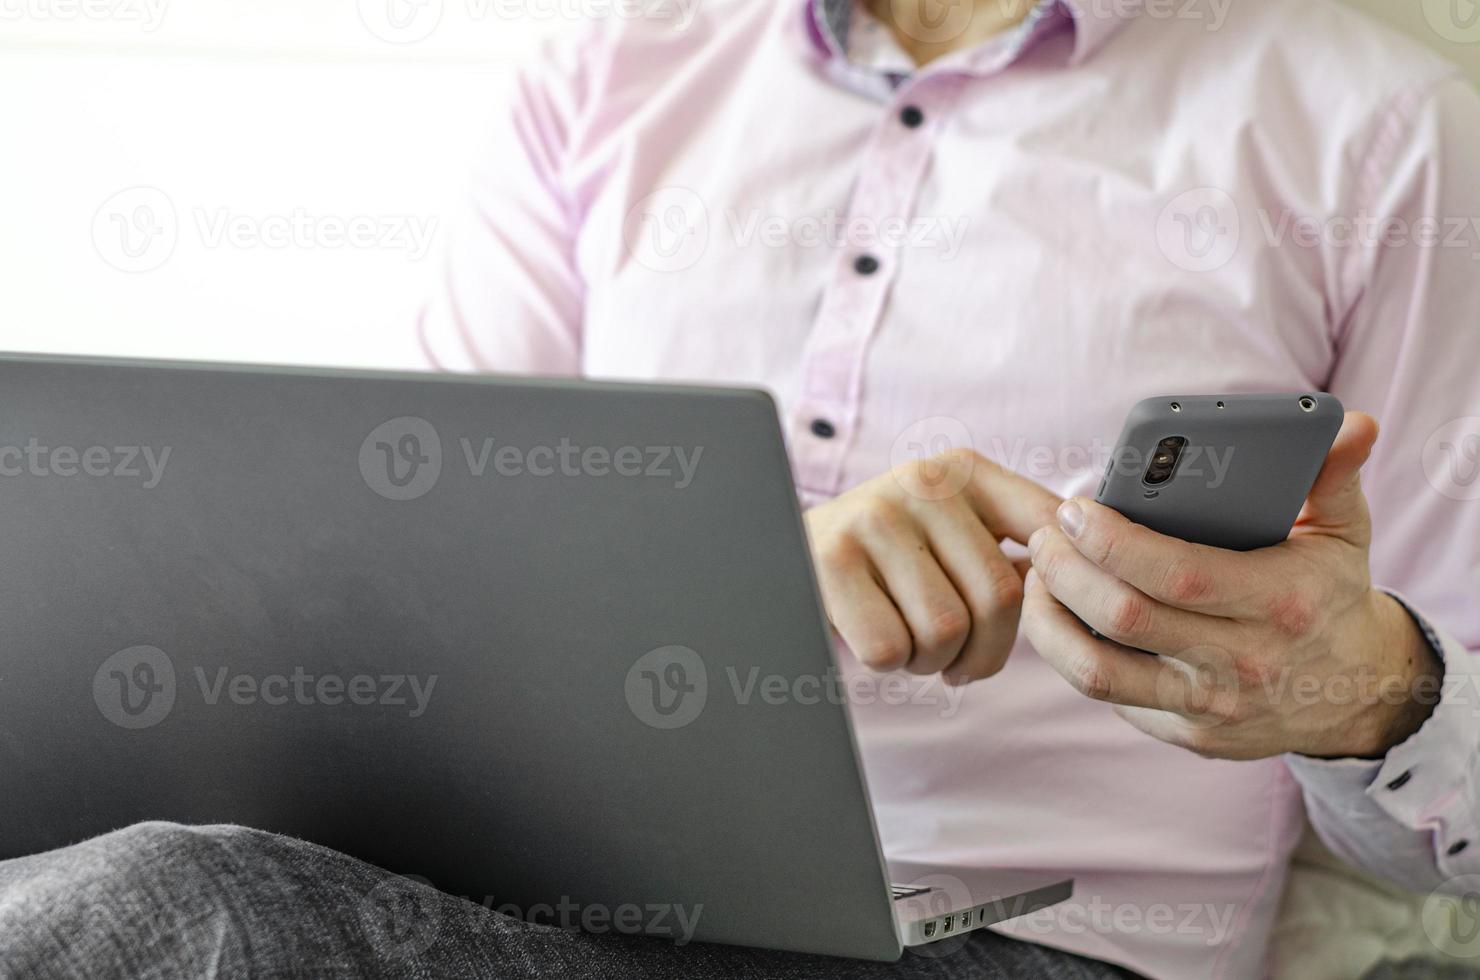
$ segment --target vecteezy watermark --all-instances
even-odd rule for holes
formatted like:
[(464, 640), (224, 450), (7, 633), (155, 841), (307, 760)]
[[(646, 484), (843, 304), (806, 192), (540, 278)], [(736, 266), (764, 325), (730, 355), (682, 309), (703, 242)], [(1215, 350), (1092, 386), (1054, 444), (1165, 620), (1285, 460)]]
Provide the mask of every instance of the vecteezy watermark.
[[(288, 673), (243, 672), (221, 664), (211, 669), (197, 665), (191, 672), (202, 703), (208, 706), (269, 707), (360, 706), (405, 709), (409, 718), (419, 718), (427, 711), (439, 675), (312, 672), (298, 665)], [(190, 687), (179, 683), (174, 662), (163, 650), (152, 646), (133, 646), (112, 655), (99, 666), (93, 677), (93, 698), (104, 718), (123, 728), (138, 729), (153, 727), (163, 721)]]
[(173, 708), (176, 696), (176, 679), (173, 662), (161, 649), (150, 646), (136, 646), (119, 651), (105, 660), (94, 674), (93, 693), (96, 705), (107, 720), (120, 727), (134, 730), (150, 728), (164, 720)]
[(665, 273), (690, 269), (704, 257), (716, 233), (735, 249), (826, 249), (851, 253), (870, 251), (933, 250), (945, 261), (957, 257), (967, 234), (969, 220), (964, 216), (928, 216), (879, 218), (847, 215), (831, 208), (816, 213), (786, 214), (755, 208), (725, 208), (715, 222), (701, 196), (690, 187), (670, 186), (651, 193), (629, 208), (622, 229), (628, 254), (644, 268)]
[[(413, 263), (429, 254), (440, 221), (434, 216), (395, 214), (318, 214), (299, 206), (282, 213), (248, 214), (227, 208), (197, 206), (188, 211), (196, 241), (204, 249), (273, 250), (376, 250), (404, 252)], [(120, 271), (135, 273), (152, 271), (164, 265), (176, 251), (183, 230), (173, 198), (157, 187), (140, 186), (122, 190), (105, 201), (94, 215), (91, 232), (95, 248), (104, 261)]]
[(1422, 7), (1427, 24), (1441, 39), (1460, 44), (1480, 44), (1480, 3), (1475, 0), (1422, 0)]
[(1453, 419), (1435, 431), (1426, 442), (1422, 452), (1422, 463), (1428, 483), (1440, 493), (1452, 499), (1465, 501), (1480, 500), (1480, 416)]
[(138, 24), (144, 32), (153, 32), (162, 26), (170, 0), (0, 0), (0, 21), (70, 22), (83, 21)]
[(1188, 272), (1203, 273), (1218, 270), (1227, 265), (1237, 254), (1242, 234), (1242, 221), (1236, 201), (1224, 190), (1214, 187), (1203, 187), (1189, 190), (1176, 196), (1162, 209), (1155, 226), (1156, 241), (1161, 252), (1173, 265)]
[(669, 645), (645, 653), (634, 662), (626, 676), (623, 693), (634, 716), (648, 726), (665, 731), (684, 727), (697, 720), (716, 695), (723, 693), (738, 707), (814, 706), (819, 704), (867, 706), (877, 704), (894, 707), (910, 705), (932, 709), (941, 718), (948, 719), (958, 714), (966, 689), (948, 686), (939, 675), (924, 677), (899, 673), (850, 672), (831, 667), (820, 673), (781, 674), (764, 672), (757, 666), (742, 668), (731, 665), (724, 667), (722, 688), (711, 684), (709, 671), (701, 655), (687, 646)]
[[(932, 417), (912, 423), (895, 439), (890, 451), (891, 472), (906, 492), (925, 500), (943, 500), (963, 491), (971, 480), (978, 460), (983, 458), (1040, 482), (1058, 478), (1092, 481), (1110, 472), (1120, 476), (1143, 476), (1158, 451), (1158, 446), (1119, 446), (1097, 438), (1086, 444), (1033, 444), (1027, 437), (974, 436), (962, 421), (949, 417)], [(1178, 480), (1202, 480), (1209, 490), (1222, 486), (1231, 468), (1236, 447), (1187, 444), (1178, 458), (1174, 475)]]
[(588, 22), (594, 19), (649, 20), (685, 30), (692, 24), (700, 0), (459, 0), (357, 0), (358, 15), (367, 30), (381, 41), (399, 45), (414, 44), (427, 39), (445, 23), (452, 21), (460, 33), (483, 22), (544, 22), (555, 21)]
[(120, 271), (134, 273), (152, 271), (167, 262), (177, 246), (179, 234), (178, 219), (173, 202), (166, 193), (156, 187), (138, 186), (119, 191), (100, 205), (93, 217), (91, 235), (96, 251), (103, 260)]
[(703, 711), (708, 699), (708, 677), (706, 665), (698, 653), (690, 648), (679, 645), (669, 645), (649, 651), (635, 661), (626, 675), (624, 690), (627, 702), (635, 717), (652, 728), (663, 730), (682, 728), (696, 720)]
[(1434, 947), (1449, 956), (1460, 959), (1480, 959), (1480, 874), (1467, 874), (1449, 878), (1426, 896), (1421, 913), (1421, 919), (1425, 933)]
[[(1258, 208), (1256, 213), (1259, 243), (1266, 247), (1338, 250), (1356, 248), (1463, 250), (1472, 258), (1480, 261), (1480, 215), (1428, 215), (1412, 218), (1395, 215), (1379, 215), (1364, 211), (1353, 214), (1320, 214)], [(1202, 187), (1179, 194), (1162, 209), (1156, 224), (1156, 241), (1163, 255), (1174, 265), (1189, 272), (1211, 272), (1222, 268), (1233, 260), (1250, 230), (1245, 227), (1240, 206), (1229, 192), (1217, 187)]]
[(417, 499), (435, 487), (442, 469), (442, 445), (437, 430), (425, 419), (408, 416), (389, 420), (376, 427), (363, 441), (359, 455), (359, 466), (362, 477), (368, 486), (378, 494), (388, 499), (402, 501)]
[(543, 927), (594, 934), (640, 935), (670, 939), (679, 947), (692, 941), (703, 914), (704, 904), (690, 905), (664, 902), (580, 903), (565, 895), (546, 903), (523, 904), (503, 901), (498, 896), (459, 896), (457, 900), (437, 892), (428, 880), (419, 876), (395, 876), (377, 883), (357, 904), (358, 919), (377, 947), (399, 957), (419, 956), (434, 946), (445, 931), (452, 931), (462, 940), (484, 931), (504, 928), (510, 920)]
[(1285, 210), (1276, 214), (1260, 208), (1258, 215), (1265, 243), (1273, 247), (1291, 246), (1307, 249), (1323, 248), (1340, 249), (1358, 247), (1399, 249), (1403, 248), (1461, 250), (1469, 252), (1471, 258), (1480, 259), (1480, 216), (1457, 215), (1427, 216), (1411, 219), (1393, 215), (1380, 216), (1365, 212), (1349, 215), (1318, 216)]
[(81, 477), (86, 478), (114, 478), (140, 481), (142, 489), (151, 490), (157, 487), (163, 479), (172, 449), (168, 446), (157, 449), (150, 446), (107, 446), (97, 445), (80, 448), (71, 446), (49, 446), (32, 437), (22, 446), (0, 444), (0, 477), (49, 479)]
[[(695, 478), (704, 447), (629, 445), (613, 447), (578, 444), (565, 436), (552, 445), (523, 446), (500, 442), (491, 436), (463, 437), (456, 440), (468, 475), (473, 478), (639, 478), (671, 481), (675, 490), (687, 489)], [(436, 485), (444, 467), (442, 441), (435, 427), (423, 418), (408, 416), (382, 422), (363, 441), (358, 455), (361, 477), (374, 492), (392, 500), (412, 500), (425, 495)]]
[(946, 500), (963, 491), (971, 481), (976, 461), (972, 436), (967, 426), (960, 420), (943, 415), (920, 420), (907, 427), (893, 442), (890, 455), (891, 471), (904, 490), (920, 500)]
[(1014, 921), (1012, 933), (1022, 937), (1095, 934), (1107, 936), (1135, 935), (1192, 937), (1210, 948), (1222, 945), (1231, 934), (1239, 909), (1239, 904), (1220, 904), (1208, 902), (1160, 903), (1139, 903), (1111, 900), (1099, 895), (1076, 897), (1068, 901), (1027, 913)]

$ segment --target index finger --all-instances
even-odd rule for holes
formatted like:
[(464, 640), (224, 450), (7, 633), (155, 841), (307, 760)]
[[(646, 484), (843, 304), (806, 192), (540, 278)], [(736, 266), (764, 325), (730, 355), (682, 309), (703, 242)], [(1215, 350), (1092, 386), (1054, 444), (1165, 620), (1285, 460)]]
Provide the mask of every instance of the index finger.
[(1093, 563), (1156, 600), (1175, 607), (1217, 616), (1244, 619), (1260, 610), (1256, 600), (1263, 577), (1251, 555), (1192, 543), (1167, 536), (1135, 523), (1108, 507), (1083, 497), (1067, 500), (1057, 512), (1057, 522), (1079, 552)]
[(972, 469), (966, 491), (973, 510), (992, 533), (999, 539), (1010, 539), (1024, 545), (1037, 529), (1055, 523), (1055, 514), (1063, 499), (1043, 486), (980, 455), (973, 454)]

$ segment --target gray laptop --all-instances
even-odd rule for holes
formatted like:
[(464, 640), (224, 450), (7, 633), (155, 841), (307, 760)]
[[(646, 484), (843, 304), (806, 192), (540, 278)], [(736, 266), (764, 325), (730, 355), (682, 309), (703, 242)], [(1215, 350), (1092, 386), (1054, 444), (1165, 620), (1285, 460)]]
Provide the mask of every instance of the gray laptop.
[(890, 865), (881, 852), (845, 703), (812, 695), (836, 675), (773, 402), (758, 391), (34, 357), (0, 358), (0, 616), (0, 860), (61, 846), (138, 821), (232, 822), (306, 838), (502, 910), (565, 910), (572, 925), (877, 960), (1060, 902), (1073, 883), (1020, 871)]

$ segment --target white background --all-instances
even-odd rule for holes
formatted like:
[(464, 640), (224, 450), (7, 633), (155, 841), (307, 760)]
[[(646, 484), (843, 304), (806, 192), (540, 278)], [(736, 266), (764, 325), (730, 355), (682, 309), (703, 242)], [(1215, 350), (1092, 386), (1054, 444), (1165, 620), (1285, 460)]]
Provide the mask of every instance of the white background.
[[(273, 246), (249, 239), (213, 242), (208, 232), (228, 217), (261, 234), (294, 215), (314, 221), (356, 219), (440, 229), (462, 190), (483, 120), (517, 58), (531, 56), (542, 37), (578, 26), (577, 17), (601, 10), (599, 0), (192, 0), (0, 0), (0, 349), (377, 366), (414, 364), (412, 315), (438, 262), (436, 247), (421, 258), (405, 247), (331, 246), (323, 239)], [(1441, 46), (1473, 65), (1480, 64), (1480, 27), (1435, 29), (1436, 18), (1478, 10), (1471, 0), (1354, 0)], [(142, 272), (120, 250), (125, 222), (141, 217), (140, 227), (161, 229), (160, 211), (175, 215), (172, 253), (144, 252)], [(414, 15), (399, 34), (385, 18), (395, 10)], [(139, 186), (158, 189), (118, 198), (118, 192)]]
[[(363, 216), (385, 227), (440, 227), (465, 185), (480, 127), (512, 66), (548, 34), (577, 26), (568, 17), (502, 16), (513, 5), (491, 5), (477, 22), (450, 0), (434, 33), (416, 43), (388, 43), (373, 34), (359, 8), (384, 15), (386, 0), (166, 0), (161, 23), (148, 22), (149, 0), (100, 0), (108, 16), (78, 12), (74, 0), (0, 0), (0, 349), (374, 366), (413, 364), (412, 316), (438, 259), (436, 249), (421, 258), (405, 247), (332, 246), (321, 233), (300, 243), (266, 244), (261, 237), (293, 216), (344, 221)], [(159, 193), (129, 194), (98, 213), (119, 191), (140, 186), (157, 189), (176, 219), (173, 253), (144, 252), (146, 271), (120, 271), (134, 264), (120, 251), (122, 228), (140, 202), (154, 205)], [(224, 217), (246, 226), (235, 242), (210, 238)], [(166, 227), (156, 209), (140, 227)], [(141, 248), (140, 230), (131, 227), (132, 247)]]

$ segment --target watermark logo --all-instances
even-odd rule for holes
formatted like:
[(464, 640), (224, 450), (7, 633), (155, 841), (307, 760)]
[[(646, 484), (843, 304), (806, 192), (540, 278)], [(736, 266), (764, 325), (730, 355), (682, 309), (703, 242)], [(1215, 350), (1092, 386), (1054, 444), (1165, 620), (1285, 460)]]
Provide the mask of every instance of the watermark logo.
[(1480, 875), (1469, 874), (1450, 878), (1426, 896), (1421, 913), (1421, 918), (1426, 935), (1435, 948), (1454, 958), (1463, 959), (1480, 958)]
[(203, 249), (330, 250), (351, 249), (402, 252), (414, 263), (430, 254), (439, 223), (438, 217), (401, 214), (320, 214), (298, 207), (281, 213), (247, 214), (222, 207), (178, 209), (170, 196), (157, 187), (140, 186), (122, 190), (105, 201), (94, 214), (91, 231), (96, 252), (109, 266), (129, 274), (154, 271), (170, 260), (187, 230)]
[(359, 466), (362, 477), (369, 488), (384, 498), (399, 501), (408, 501), (422, 497), (434, 488), (440, 476), (442, 465), (442, 445), (436, 429), (424, 419), (412, 415), (389, 420), (376, 427), (363, 441), (359, 455)]
[(926, 939), (932, 940), (925, 945), (910, 948), (913, 955), (931, 958), (945, 958), (957, 952), (971, 940), (971, 931), (982, 924), (980, 912), (974, 909), (975, 901), (971, 890), (960, 878), (942, 873), (932, 873), (899, 883), (910, 890), (893, 903), (899, 920), (919, 923)]
[(696, 265), (706, 252), (709, 241), (709, 215), (704, 202), (696, 192), (686, 187), (667, 187), (659, 190), (638, 201), (627, 213), (623, 229), (624, 239), (629, 255), (642, 266), (656, 272), (667, 273), (683, 271)]
[(158, 450), (150, 446), (49, 446), (32, 437), (22, 446), (0, 444), (0, 477), (26, 477), (43, 479), (80, 477), (138, 480), (145, 491), (155, 489), (162, 481), (172, 450), (168, 445)]
[(670, 645), (650, 651), (638, 659), (628, 671), (625, 684), (625, 695), (630, 709), (638, 720), (655, 729), (670, 730), (685, 727), (698, 718), (707, 703), (708, 693), (708, 678), (704, 661), (696, 651), (684, 646)]
[(1480, 44), (1480, 3), (1475, 0), (1423, 0), (1422, 5), (1425, 18), (1431, 29), (1444, 40), (1461, 44)]
[(1455, 500), (1467, 501), (1480, 499), (1480, 417), (1466, 417), (1453, 420), (1440, 427), (1427, 441), (1423, 449), (1422, 461), (1426, 477), (1433, 488), (1445, 496)]
[(434, 32), (441, 22), (444, 11), (444, 0), (357, 0), (358, 13), (363, 24), (377, 39), (394, 44), (411, 44), (424, 40)]
[(845, 671), (833, 665), (818, 673), (766, 673), (757, 665), (742, 668), (731, 665), (724, 668), (722, 681), (712, 682), (701, 656), (686, 646), (666, 646), (645, 654), (634, 663), (626, 676), (625, 693), (634, 716), (651, 727), (668, 730), (690, 725), (715, 697), (729, 698), (739, 708), (833, 705), (912, 707), (932, 710), (939, 718), (950, 719), (958, 713), (967, 690), (946, 684), (941, 675), (917, 676), (901, 672)]
[[(240, 707), (339, 706), (402, 708), (412, 720), (424, 716), (440, 675), (309, 673), (303, 666), (295, 666), (290, 673), (257, 675), (219, 666), (212, 669), (196, 665), (191, 673), (203, 704), (212, 708), (226, 703)], [(106, 719), (126, 729), (141, 729), (156, 726), (170, 714), (180, 695), (191, 688), (179, 686), (172, 659), (157, 647), (136, 645), (110, 656), (96, 671), (93, 681), (94, 700)]]
[(1236, 202), (1226, 191), (1206, 186), (1177, 195), (1162, 211), (1156, 225), (1156, 239), (1160, 251), (1172, 264), (1185, 271), (1199, 273), (1215, 271), (1227, 265), (1237, 253), (1242, 231), (1240, 214)]
[(1225, 722), (1238, 702), (1242, 684), (1231, 652), (1217, 646), (1205, 645), (1188, 649), (1174, 657), (1163, 657), (1156, 684), (1157, 701), (1167, 710), (1179, 716), (1186, 727), (1203, 730), (1217, 727)]
[(0, 21), (19, 21), (23, 20), (69, 22), (81, 20), (99, 22), (137, 23), (145, 33), (152, 33), (162, 25), (167, 11), (169, 0), (0, 0)]
[(95, 213), (92, 223), (92, 237), (95, 248), (102, 259), (113, 268), (126, 273), (149, 272), (162, 266), (173, 254), (179, 239), (178, 217), (172, 199), (160, 189), (148, 186), (136, 186), (118, 192), (103, 203)]
[(970, 27), (977, 6), (972, 0), (890, 0), (892, 22), (912, 39), (927, 44), (942, 44), (961, 37)]
[(963, 422), (955, 418), (939, 416), (918, 421), (907, 427), (894, 441), (890, 453), (891, 471), (904, 490), (918, 499), (936, 501), (950, 498), (961, 492), (970, 482), (976, 460), (971, 433)]
[(151, 646), (136, 646), (118, 652), (106, 659), (95, 673), (93, 684), (94, 700), (105, 719), (122, 728), (136, 730), (150, 728), (160, 723), (170, 714), (176, 699), (176, 677), (172, 661), (162, 650)]
[(358, 917), (375, 950), (387, 953), (393, 958), (403, 957), (412, 958), (420, 956), (435, 944), (440, 935), (443, 898), (427, 879), (412, 875), (398, 876), (385, 879), (368, 892), (357, 905)]

